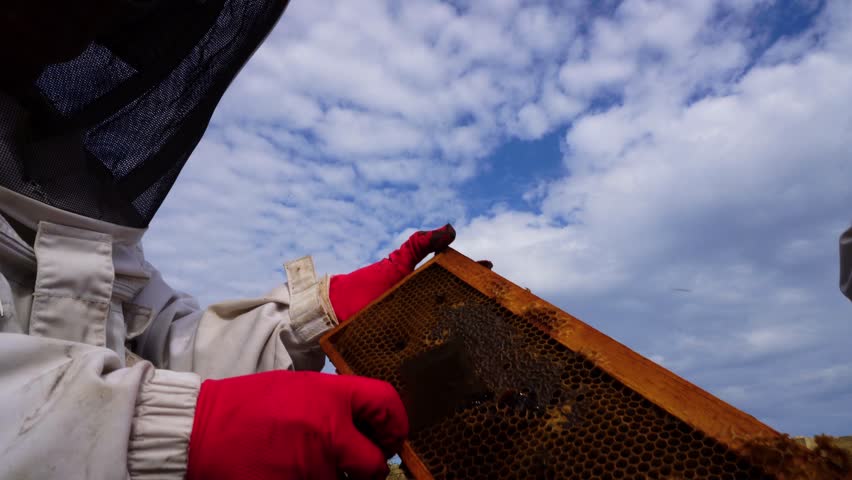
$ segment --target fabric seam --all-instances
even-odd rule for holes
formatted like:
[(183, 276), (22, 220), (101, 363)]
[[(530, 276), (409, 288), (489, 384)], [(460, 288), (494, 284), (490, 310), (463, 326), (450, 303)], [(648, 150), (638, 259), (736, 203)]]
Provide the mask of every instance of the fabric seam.
[(109, 306), (110, 302), (109, 301), (95, 300), (88, 299), (83, 297), (66, 295), (59, 295), (37, 291), (33, 293), (33, 297), (59, 298), (70, 299), (86, 303), (95, 304), (100, 304), (105, 306)]

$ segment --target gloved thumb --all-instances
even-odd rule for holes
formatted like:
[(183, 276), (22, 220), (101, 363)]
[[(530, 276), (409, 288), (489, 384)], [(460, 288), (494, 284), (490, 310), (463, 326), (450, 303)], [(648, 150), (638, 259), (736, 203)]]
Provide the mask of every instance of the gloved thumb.
[(390, 456), (398, 452), (407, 436), (409, 431), (408, 417), (401, 399), (396, 390), (388, 383), (374, 379), (346, 375), (339, 378), (345, 378), (351, 392), (351, 398), (352, 418), (355, 425), (375, 443), (385, 455)]
[(341, 427), (335, 446), (338, 463), (338, 473), (347, 473), (350, 480), (384, 480), (389, 475), (389, 469), (385, 456), (378, 447), (373, 443), (352, 424), (349, 423)]

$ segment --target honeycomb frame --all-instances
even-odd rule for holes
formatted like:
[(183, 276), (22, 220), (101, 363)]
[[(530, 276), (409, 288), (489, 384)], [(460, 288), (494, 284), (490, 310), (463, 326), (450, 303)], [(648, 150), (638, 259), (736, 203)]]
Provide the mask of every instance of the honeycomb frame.
[[(460, 317), (479, 314), (444, 297), (465, 298), (477, 307), (509, 320), (491, 334), (494, 338), (523, 337), (523, 345), (540, 345), (543, 350), (515, 361), (521, 374), (546, 379), (530, 388), (516, 388), (520, 377), (499, 373), (490, 356), (480, 356), (478, 361), (495, 390), (493, 395), (464, 405), (434, 426), (426, 426), (406, 441), (400, 454), (406, 468), (416, 480), (464, 478), (694, 478), (732, 479), (747, 478), (807, 479), (850, 478), (849, 472), (842, 472), (775, 430), (633, 351), (590, 326), (454, 250), (446, 249), (345, 323), (325, 335), (319, 342), (339, 373), (370, 376), (391, 382), (405, 396), (405, 382), (400, 379), (400, 360), (415, 354), (402, 352), (429, 349), (442, 344), (441, 334), (448, 328), (432, 325), (439, 333), (412, 330), (434, 320), (423, 312), (435, 308), (424, 304), (423, 286), (441, 282), (433, 301), (452, 304), (441, 311), (457, 312)], [(378, 328), (394, 316), (407, 316), (420, 318), (392, 328), (387, 335), (361, 335), (365, 329)], [(486, 337), (480, 324), (462, 333), (468, 345)], [(456, 454), (438, 451), (435, 431), (457, 448)], [(491, 432), (506, 444), (484, 445), (479, 436)], [(477, 460), (501, 463), (499, 472), (476, 466)], [(516, 452), (512, 462), (493, 454), (499, 450)], [(565, 440), (578, 438), (587, 443), (582, 449)], [(520, 352), (521, 346), (509, 343), (503, 350)], [(561, 449), (561, 457), (548, 457), (555, 446)], [(416, 309), (406, 297), (421, 298)], [(416, 334), (417, 347), (406, 344), (412, 337)], [(646, 419), (632, 426), (626, 425), (633, 419)], [(554, 371), (552, 365), (565, 366), (564, 370)], [(511, 429), (512, 440), (501, 430)], [(538, 365), (538, 357), (550, 359)], [(499, 349), (483, 344), (481, 348)]]

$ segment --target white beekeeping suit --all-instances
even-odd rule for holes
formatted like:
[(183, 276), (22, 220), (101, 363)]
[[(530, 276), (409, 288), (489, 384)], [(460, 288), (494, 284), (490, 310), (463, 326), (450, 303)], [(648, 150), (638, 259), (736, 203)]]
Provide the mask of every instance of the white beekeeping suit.
[[(45, 66), (26, 88), (0, 89), (0, 403), (0, 478), (114, 479), (119, 478), (182, 478), (186, 472), (187, 450), (200, 381), (276, 369), (321, 369), (324, 358), (316, 343), (319, 336), (337, 323), (327, 295), (327, 278), (317, 279), (310, 257), (286, 264), (287, 279), (263, 297), (222, 303), (201, 310), (193, 298), (172, 290), (144, 257), (141, 242), (148, 224), (207, 126), (215, 105), (234, 76), (275, 24), (287, 3), (279, 0), (228, 0), (204, 2), (177, 0), (166, 2), (115, 2), (127, 10), (111, 16), (112, 28), (95, 40), (87, 39), (76, 58)], [(35, 38), (47, 38), (51, 32), (35, 31)], [(3, 50), (4, 58), (14, 58), (14, 50)], [(35, 53), (23, 52), (25, 62)]]
[[(216, 304), (203, 311), (192, 297), (173, 291), (144, 259), (141, 242), (146, 229), (121, 226), (63, 211), (0, 186), (0, 396), (0, 478), (46, 478), (60, 472), (64, 478), (120, 478), (126, 469), (131, 478), (143, 478), (147, 472), (160, 479), (168, 472), (180, 479), (186, 465), (186, 450), (200, 381), (275, 369), (321, 369), (325, 359), (315, 340), (337, 322), (327, 299), (327, 278), (317, 279), (310, 257), (286, 264), (288, 280), (262, 297)], [(6, 97), (2, 115), (13, 112)], [(98, 421), (79, 422), (81, 417)]]

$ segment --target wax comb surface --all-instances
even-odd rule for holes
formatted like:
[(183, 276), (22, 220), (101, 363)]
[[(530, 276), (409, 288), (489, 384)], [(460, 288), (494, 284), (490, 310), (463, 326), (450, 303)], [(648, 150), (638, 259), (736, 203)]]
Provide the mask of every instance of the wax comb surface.
[(812, 455), (759, 421), (714, 397), (451, 249), (442, 253), (351, 320), (323, 338), (322, 345), (341, 373), (352, 373), (387, 380), (400, 391), (412, 418), (412, 433), (401, 457), (415, 478), (561, 478), (594, 479), (641, 478), (680, 479), (843, 478), (828, 466), (813, 462)]

